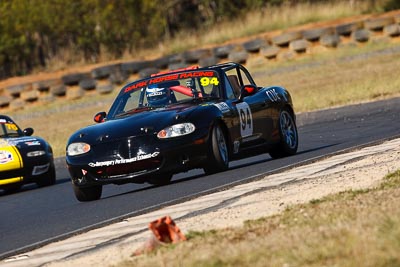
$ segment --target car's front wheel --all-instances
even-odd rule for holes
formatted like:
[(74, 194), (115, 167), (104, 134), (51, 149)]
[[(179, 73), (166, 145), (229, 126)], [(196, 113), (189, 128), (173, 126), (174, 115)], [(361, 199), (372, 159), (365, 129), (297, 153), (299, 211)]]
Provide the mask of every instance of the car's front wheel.
[(207, 162), (203, 168), (206, 174), (211, 174), (227, 170), (229, 165), (229, 159), (228, 148), (225, 134), (223, 130), (219, 124), (215, 124), (211, 132), (211, 135), (209, 145), (208, 159)]
[(84, 202), (96, 200), (100, 199), (102, 192), (102, 187), (103, 186), (99, 185), (84, 187), (80, 187), (74, 184), (72, 184), (74, 193), (78, 201)]
[(293, 155), (297, 152), (298, 144), (298, 134), (296, 125), (294, 117), (288, 110), (285, 109), (280, 112), (279, 119), (279, 128), (280, 140), (278, 144), (274, 148), (269, 151), (270, 156), (273, 158), (280, 158)]

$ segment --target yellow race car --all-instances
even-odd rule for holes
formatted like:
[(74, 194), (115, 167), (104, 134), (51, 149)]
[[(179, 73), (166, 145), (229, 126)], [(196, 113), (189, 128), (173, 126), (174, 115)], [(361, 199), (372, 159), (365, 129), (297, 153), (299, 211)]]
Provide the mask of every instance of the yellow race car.
[(31, 127), (21, 130), (15, 122), (9, 117), (4, 115), (0, 115), (0, 189), (2, 189), (7, 193), (11, 193), (19, 190), (23, 184), (30, 183), (35, 183), (40, 187), (47, 186), (55, 184), (56, 178), (52, 148), (45, 140), (39, 137), (32, 136), (34, 131)]

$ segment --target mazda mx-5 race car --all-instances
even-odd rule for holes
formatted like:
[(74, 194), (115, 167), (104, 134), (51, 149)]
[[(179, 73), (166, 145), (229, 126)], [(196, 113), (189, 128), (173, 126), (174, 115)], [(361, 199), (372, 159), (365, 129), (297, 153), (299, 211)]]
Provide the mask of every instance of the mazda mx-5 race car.
[(23, 184), (30, 183), (35, 183), (41, 187), (55, 184), (56, 178), (53, 156), (52, 148), (46, 141), (41, 138), (32, 136), (34, 130), (31, 128), (27, 128), (22, 131), (14, 121), (9, 117), (4, 115), (0, 115), (0, 188), (9, 193), (17, 191), (21, 188)]
[(238, 63), (226, 63), (203, 68), (193, 67), (162, 73), (154, 74), (150, 77), (130, 83), (123, 87), (113, 103), (108, 113), (102, 112), (96, 114), (94, 120), (98, 123), (76, 131), (69, 139), (67, 145), (66, 160), (76, 198), (80, 201), (88, 201), (100, 199), (102, 191), (102, 185), (109, 184), (140, 183), (147, 182), (151, 184), (160, 185), (169, 183), (173, 174), (200, 167), (208, 174), (227, 170), (229, 161), (252, 155), (263, 153), (268, 153), (274, 158), (289, 156), (296, 153), (298, 145), (298, 136), (291, 96), (285, 88), (278, 86), (258, 87), (246, 68)]

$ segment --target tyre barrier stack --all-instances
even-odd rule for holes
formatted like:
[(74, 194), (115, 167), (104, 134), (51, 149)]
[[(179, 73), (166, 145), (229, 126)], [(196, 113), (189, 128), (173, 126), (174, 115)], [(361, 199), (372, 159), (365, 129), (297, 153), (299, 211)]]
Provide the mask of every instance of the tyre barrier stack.
[(196, 64), (204, 66), (230, 61), (246, 64), (251, 57), (266, 60), (290, 60), (301, 54), (311, 54), (322, 49), (328, 50), (350, 45), (355, 46), (370, 42), (394, 42), (400, 40), (400, 10), (351, 22), (334, 24), (330, 26), (325, 26), (302, 30), (288, 30), (274, 35), (266, 33), (248, 41), (240, 43), (232, 43), (209, 48), (202, 48), (165, 56), (150, 60), (137, 60), (106, 65), (94, 68), (89, 72), (79, 72), (66, 74), (56, 79), (43, 80), (0, 87), (0, 110), (8, 109), (13, 110), (21, 109), (32, 103), (49, 103), (61, 98), (69, 100), (77, 99), (94, 94), (109, 94), (118, 89), (124, 84), (139, 78), (144, 78), (161, 71), (172, 70)]

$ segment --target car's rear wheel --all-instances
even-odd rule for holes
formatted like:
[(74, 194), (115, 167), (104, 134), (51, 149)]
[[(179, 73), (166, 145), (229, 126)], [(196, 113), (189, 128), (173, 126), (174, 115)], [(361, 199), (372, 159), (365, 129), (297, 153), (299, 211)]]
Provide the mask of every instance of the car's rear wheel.
[(209, 144), (208, 160), (203, 168), (206, 174), (211, 174), (227, 170), (229, 165), (229, 159), (228, 148), (226, 140), (226, 136), (223, 130), (219, 124), (215, 124), (211, 132), (211, 136)]
[(91, 201), (100, 199), (102, 192), (102, 186), (100, 185), (91, 186), (85, 187), (81, 187), (77, 186), (74, 184), (72, 184), (73, 188), (73, 190), (77, 199), (78, 200), (82, 202)]
[(36, 182), (39, 187), (43, 187), (47, 186), (54, 185), (56, 181), (56, 174), (54, 164), (51, 164), (48, 172), (40, 177), (37, 182)]
[(280, 112), (279, 119), (279, 128), (280, 140), (278, 144), (268, 152), (272, 158), (280, 158), (293, 155), (297, 152), (298, 144), (298, 134), (296, 125), (294, 117), (288, 110), (285, 109)]
[(172, 174), (168, 174), (168, 173), (166, 174), (161, 174), (153, 175), (149, 178), (148, 179), (148, 183), (152, 184), (153, 185), (162, 186), (160, 185), (165, 185), (169, 184), (172, 178)]

